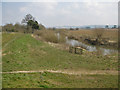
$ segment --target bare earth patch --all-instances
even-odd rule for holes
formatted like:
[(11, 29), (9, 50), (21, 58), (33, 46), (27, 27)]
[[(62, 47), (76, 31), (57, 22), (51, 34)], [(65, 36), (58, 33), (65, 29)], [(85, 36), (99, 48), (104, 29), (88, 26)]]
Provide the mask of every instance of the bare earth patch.
[(4, 73), (37, 73), (42, 72), (40, 73), (47, 72), (56, 73), (60, 73), (72, 75), (81, 75), (83, 74), (88, 75), (86, 74), (92, 75), (96, 74), (105, 75), (109, 74), (114, 75), (118, 75), (118, 71), (114, 71), (110, 70), (111, 71), (107, 70), (93, 70), (89, 71), (83, 70), (77, 71), (63, 70), (41, 70), (37, 71), (19, 71), (5, 72), (1, 72)]

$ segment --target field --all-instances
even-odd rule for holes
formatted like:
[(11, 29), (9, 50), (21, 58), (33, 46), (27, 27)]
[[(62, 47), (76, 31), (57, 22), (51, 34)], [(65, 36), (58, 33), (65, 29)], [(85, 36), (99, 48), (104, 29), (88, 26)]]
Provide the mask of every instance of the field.
[[(117, 88), (118, 86), (118, 77), (117, 73), (118, 67), (117, 63), (118, 59), (117, 58), (117, 54), (102, 56), (103, 55), (98, 55), (87, 52), (81, 55), (74, 54), (70, 53), (66, 50), (63, 50), (52, 46), (52, 45), (39, 40), (36, 40), (31, 34), (13, 33), (3, 33), (2, 38), (2, 48), (3, 46), (2, 59), (3, 79), (3, 88), (21, 88), (19, 87), (25, 88), (29, 87), (36, 88), (66, 88), (64, 87), (76, 88), (80, 87), (81, 88), (99, 88), (97, 87), (104, 88), (108, 88), (112, 87), (113, 88)], [(24, 72), (19, 72), (19, 71), (23, 71)], [(27, 71), (31, 71), (32, 72), (27, 72)]]
[[(96, 37), (96, 33), (95, 30), (91, 30), (85, 29), (86, 30), (80, 29), (82, 30), (76, 30), (70, 31), (68, 32), (68, 36), (71, 35), (72, 35), (79, 38), (80, 37), (86, 38), (87, 37), (95, 38)], [(104, 29), (104, 31), (102, 33), (102, 38), (107, 38), (111, 40), (118, 41), (118, 29)], [(99, 32), (98, 29), (97, 32)], [(101, 32), (100, 31), (100, 33), (101, 33)]]

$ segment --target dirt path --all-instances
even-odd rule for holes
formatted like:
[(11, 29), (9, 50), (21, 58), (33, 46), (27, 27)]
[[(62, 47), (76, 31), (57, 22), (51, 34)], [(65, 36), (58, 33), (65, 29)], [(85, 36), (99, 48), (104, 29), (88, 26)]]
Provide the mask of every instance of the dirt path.
[(100, 70), (96, 70), (92, 71), (94, 70), (90, 71), (87, 71), (83, 70), (77, 71), (63, 70), (64, 71), (60, 70), (39, 70), (37, 71), (17, 71), (7, 72), (3, 72), (1, 73), (5, 74), (9, 73), (7, 74), (14, 73), (37, 73), (42, 72), (40, 73), (47, 72), (56, 73), (60, 73), (72, 75), (79, 75), (84, 74), (93, 75), (97, 74), (104, 75), (110, 74), (108, 75), (118, 75), (118, 71), (114, 71)]

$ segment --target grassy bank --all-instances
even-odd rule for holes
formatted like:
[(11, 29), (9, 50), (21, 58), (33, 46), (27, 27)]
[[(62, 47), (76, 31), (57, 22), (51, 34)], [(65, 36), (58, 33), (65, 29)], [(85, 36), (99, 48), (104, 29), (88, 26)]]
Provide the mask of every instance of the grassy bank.
[[(52, 46), (47, 43), (42, 42), (44, 41), (37, 40), (31, 36), (31, 34), (8, 33), (3, 33), (2, 43), (3, 47), (2, 58), (2, 66), (3, 72), (15, 71), (19, 71), (42, 70), (48, 69), (49, 70), (62, 70), (75, 71), (79, 71), (86, 70), (84, 71), (99, 70), (116, 71), (117, 69), (117, 54), (116, 54), (109, 56), (98, 56), (94, 54), (87, 52), (86, 52), (82, 55), (72, 54), (67, 51), (56, 48)], [(3, 86), (4, 88), (11, 87), (41, 87), (45, 88), (54, 87), (101, 87), (117, 87), (117, 76), (115, 75), (91, 75), (81, 75), (83, 76), (61, 74), (49, 73), (34, 73), (32, 74), (3, 74)], [(43, 78), (42, 82), (41, 80), (41, 75)]]
[[(102, 70), (110, 69), (113, 70), (117, 70), (117, 55), (109, 56), (97, 56), (93, 54), (93, 55), (86, 52), (87, 53), (87, 57), (85, 53), (82, 55), (80, 55), (72, 54), (67, 51), (61, 50), (53, 47), (46, 43), (44, 43), (40, 41), (36, 40), (29, 34), (19, 34), (19, 37), (13, 41), (3, 49), (3, 71), (9, 71), (26, 70), (32, 70), (47, 69), (78, 69), (78, 70), (82, 68), (84, 69), (88, 69), (97, 70), (97, 69)], [(3, 37), (3, 41), (10, 38), (5, 38), (5, 37), (9, 37), (9, 35), (11, 36), (11, 34), (8, 34), (8, 36)], [(14, 37), (18, 37), (18, 34), (15, 34)], [(3, 48), (4, 46), (5, 42), (3, 45)], [(13, 38), (11, 38), (11, 39), (13, 40)]]
[(27, 87), (32, 88), (69, 88), (67, 87), (72, 88), (117, 88), (118, 86), (118, 76), (114, 75), (96, 75), (98, 74), (94, 75), (71, 75), (63, 74), (59, 74), (55, 73), (57, 74), (46, 72), (42, 73), (38, 73), (26, 74), (3, 74), (3, 89), (4, 87), (7, 88), (29, 88)]

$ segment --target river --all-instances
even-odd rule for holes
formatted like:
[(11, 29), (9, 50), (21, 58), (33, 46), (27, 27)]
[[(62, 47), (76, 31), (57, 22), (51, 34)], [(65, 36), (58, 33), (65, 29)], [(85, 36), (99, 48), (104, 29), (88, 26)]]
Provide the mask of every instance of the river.
[[(99, 47), (94, 46), (85, 44), (79, 41), (72, 39), (68, 39), (66, 36), (66, 44), (67, 44), (74, 47), (75, 46), (79, 46), (85, 48), (87, 51), (92, 52), (97, 51), (95, 52), (100, 51), (102, 55), (108, 55), (113, 54), (119, 52), (117, 50), (113, 49), (111, 49)], [(58, 40), (60, 38), (60, 34), (58, 32), (57, 34)]]

